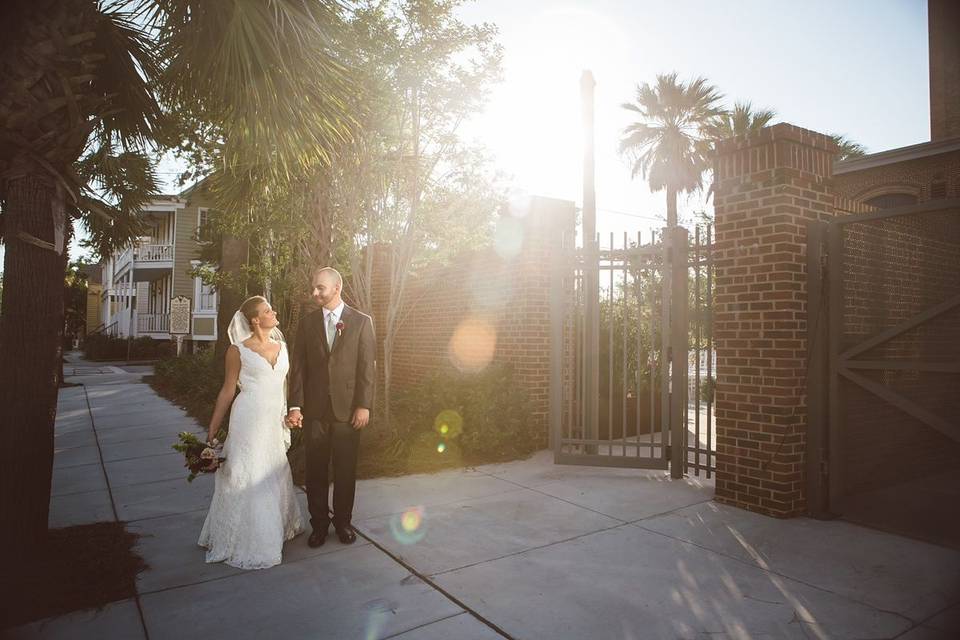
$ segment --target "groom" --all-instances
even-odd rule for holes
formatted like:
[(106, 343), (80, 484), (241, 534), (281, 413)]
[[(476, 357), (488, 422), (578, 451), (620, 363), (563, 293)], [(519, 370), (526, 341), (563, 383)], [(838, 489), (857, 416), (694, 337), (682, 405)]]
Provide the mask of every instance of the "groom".
[(333, 503), (333, 523), (339, 540), (346, 545), (357, 540), (351, 522), (355, 491), (355, 480), (360, 430), (368, 424), (374, 397), (376, 345), (372, 318), (345, 305), (341, 298), (342, 277), (334, 268), (323, 267), (312, 274), (312, 297), (322, 307), (301, 319), (292, 355), (289, 383), (287, 420), (290, 425), (304, 428), (308, 506), (313, 530), (308, 540), (309, 547), (318, 547), (324, 544), (329, 526), (329, 488), (328, 467), (332, 458), (334, 480)]

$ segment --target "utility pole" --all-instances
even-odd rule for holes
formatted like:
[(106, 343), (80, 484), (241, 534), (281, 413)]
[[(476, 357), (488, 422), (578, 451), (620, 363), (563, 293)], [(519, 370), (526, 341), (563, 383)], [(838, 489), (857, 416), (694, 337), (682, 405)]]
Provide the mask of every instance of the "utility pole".
[[(584, 403), (585, 439), (597, 440), (599, 436), (599, 249), (596, 226), (594, 111), (594, 90), (596, 82), (591, 71), (584, 69), (581, 79), (582, 116), (584, 141), (583, 172), (583, 241), (584, 269), (583, 273), (585, 308), (585, 345), (584, 380), (586, 384)], [(589, 454), (595, 454), (599, 448), (595, 445), (588, 445), (585, 450)]]

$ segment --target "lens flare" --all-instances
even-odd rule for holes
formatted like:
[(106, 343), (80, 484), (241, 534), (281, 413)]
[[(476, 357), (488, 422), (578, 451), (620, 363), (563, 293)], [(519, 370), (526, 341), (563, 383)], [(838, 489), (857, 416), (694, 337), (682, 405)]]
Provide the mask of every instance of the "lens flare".
[(425, 518), (425, 512), (423, 506), (416, 506), (406, 509), (402, 514), (396, 514), (391, 517), (390, 524), (391, 532), (395, 540), (402, 544), (408, 545), (417, 543), (425, 537), (427, 530)]
[(382, 599), (377, 599), (367, 603), (364, 607), (366, 614), (366, 632), (364, 636), (367, 640), (374, 640), (381, 637), (381, 633), (390, 617), (396, 613), (396, 608), (394, 604), (389, 601)]
[(469, 318), (461, 322), (452, 336), (448, 345), (448, 356), (453, 365), (463, 372), (468, 373), (474, 373), (483, 370), (492, 360), (495, 353), (497, 338), (496, 329), (488, 322), (479, 318)]
[(456, 410), (444, 410), (437, 415), (434, 422), (434, 429), (442, 438), (449, 439), (456, 438), (461, 434), (463, 427), (463, 418)]
[(493, 245), (496, 252), (501, 258), (512, 258), (517, 256), (521, 251), (524, 238), (524, 232), (523, 223), (518, 219), (511, 216), (501, 216), (497, 221)]
[(509, 199), (507, 203), (507, 213), (514, 218), (524, 218), (529, 214), (532, 204), (532, 199), (528, 194), (522, 193), (514, 193)]

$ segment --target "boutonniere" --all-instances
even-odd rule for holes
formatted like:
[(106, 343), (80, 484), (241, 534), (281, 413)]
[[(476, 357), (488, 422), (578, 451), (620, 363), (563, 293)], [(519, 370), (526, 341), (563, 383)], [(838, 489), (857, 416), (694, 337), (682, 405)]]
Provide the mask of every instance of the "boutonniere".
[(341, 335), (345, 325), (342, 321), (338, 321), (335, 326), (336, 330), (336, 334), (339, 338)]

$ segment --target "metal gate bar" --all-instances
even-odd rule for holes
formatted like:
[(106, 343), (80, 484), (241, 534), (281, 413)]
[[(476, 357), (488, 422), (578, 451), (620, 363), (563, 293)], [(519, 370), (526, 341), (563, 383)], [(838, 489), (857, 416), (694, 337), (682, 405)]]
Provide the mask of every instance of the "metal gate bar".
[[(692, 444), (687, 446), (688, 464), (693, 467), (693, 475), (698, 476), (703, 472), (709, 480), (715, 471), (715, 461), (713, 453), (713, 405), (715, 382), (713, 375), (712, 306), (713, 278), (712, 239), (712, 225), (696, 226), (689, 264), (692, 274), (689, 278), (694, 288), (690, 318), (690, 335), (693, 342), (691, 349), (690, 367), (693, 378), (686, 407), (688, 428), (692, 425)], [(692, 410), (693, 417), (688, 416)]]
[[(695, 474), (713, 471), (711, 422), (712, 412), (708, 404), (707, 449), (699, 442), (702, 435), (700, 363), (703, 349), (704, 319), (710, 316), (704, 305), (702, 269), (706, 268), (708, 297), (713, 283), (709, 254), (698, 229), (695, 245), (691, 249), (687, 230), (675, 227), (653, 235), (646, 245), (640, 233), (633, 244), (625, 233), (618, 248), (615, 234), (610, 235), (609, 246), (601, 250), (599, 240), (577, 252), (570, 237), (564, 240), (564, 250), (555, 256), (551, 289), (552, 347), (551, 352), (551, 440), (557, 463), (668, 469), (675, 478), (684, 474), (691, 453)], [(689, 418), (688, 360), (691, 326), (697, 351), (694, 379), (693, 418)], [(688, 310), (688, 278), (696, 279), (695, 306), (692, 315)], [(692, 446), (687, 433), (690, 420), (694, 431)], [(708, 376), (713, 362), (708, 356)]]

